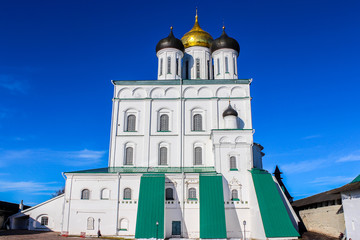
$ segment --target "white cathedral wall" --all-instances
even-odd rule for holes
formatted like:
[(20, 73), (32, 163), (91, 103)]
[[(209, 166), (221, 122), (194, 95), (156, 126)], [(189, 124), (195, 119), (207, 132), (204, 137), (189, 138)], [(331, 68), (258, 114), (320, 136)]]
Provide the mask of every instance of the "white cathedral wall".
[[(189, 63), (189, 70), (188, 68), (189, 74), (188, 73), (189, 78), (188, 79), (212, 79), (212, 60), (211, 56), (210, 49), (206, 47), (196, 46), (192, 46), (194, 47), (189, 47), (185, 49), (185, 52), (183, 60), (183, 66), (182, 79), (187, 79), (186, 77), (186, 61), (190, 62)], [(197, 78), (196, 73), (196, 59), (200, 59), (200, 78)], [(209, 65), (208, 67), (208, 65), (208, 60), (209, 62), (210, 68), (208, 72)]]
[(341, 193), (342, 199), (342, 203), (344, 211), (345, 224), (346, 228), (347, 238), (352, 238), (353, 240), (357, 239), (360, 235), (360, 190), (354, 190), (350, 191), (344, 192)]
[[(237, 69), (237, 60), (238, 54), (235, 50), (231, 49), (224, 48), (216, 51), (212, 53), (212, 57), (214, 62), (214, 79), (236, 79), (238, 78)], [(229, 59), (228, 60), (228, 68), (226, 72), (226, 69), (225, 58)], [(235, 65), (234, 63), (235, 60)]]

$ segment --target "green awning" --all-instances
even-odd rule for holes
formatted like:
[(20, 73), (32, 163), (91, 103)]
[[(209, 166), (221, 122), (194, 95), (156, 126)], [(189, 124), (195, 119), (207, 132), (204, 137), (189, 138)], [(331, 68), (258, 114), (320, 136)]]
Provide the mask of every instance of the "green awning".
[(298, 237), (299, 235), (292, 223), (290, 217), (287, 212), (286, 208), (282, 200), (279, 192), (273, 179), (271, 174), (264, 170), (254, 168), (251, 171), (260, 210), (265, 232), (267, 238), (288, 237)]
[(222, 239), (227, 238), (226, 230), (225, 213), (223, 192), (223, 188), (222, 175), (208, 174), (210, 175), (202, 174), (200, 176), (200, 238), (205, 239), (213, 239), (211, 238)]
[[(164, 219), (165, 197), (164, 195), (165, 191), (165, 174), (145, 174), (141, 177), (140, 188), (137, 216), (135, 238), (164, 238)], [(158, 225), (156, 224), (158, 221)]]

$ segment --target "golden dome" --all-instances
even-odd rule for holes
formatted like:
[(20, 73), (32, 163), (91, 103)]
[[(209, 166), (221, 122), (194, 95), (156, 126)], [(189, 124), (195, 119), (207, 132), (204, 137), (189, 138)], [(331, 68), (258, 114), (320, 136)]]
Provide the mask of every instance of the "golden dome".
[(199, 26), (197, 13), (195, 19), (195, 23), (192, 29), (184, 35), (181, 39), (182, 42), (185, 48), (191, 47), (194, 46), (201, 46), (210, 48), (213, 39), (210, 34), (205, 31)]

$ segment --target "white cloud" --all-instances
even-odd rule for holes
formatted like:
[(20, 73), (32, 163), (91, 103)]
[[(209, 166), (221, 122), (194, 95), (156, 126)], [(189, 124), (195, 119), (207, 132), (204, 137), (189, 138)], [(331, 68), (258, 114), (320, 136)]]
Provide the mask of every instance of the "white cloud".
[(48, 195), (52, 193), (61, 188), (58, 183), (54, 182), (42, 183), (44, 182), (24, 181), (4, 181), (0, 180), (0, 192), (18, 191), (25, 192), (37, 195)]
[(312, 171), (319, 168), (323, 167), (324, 163), (325, 165), (327, 161), (324, 159), (320, 159), (316, 160), (310, 160), (298, 162), (294, 162), (282, 165), (281, 167), (283, 172), (286, 172), (287, 174), (294, 173), (300, 173)]
[(28, 88), (28, 81), (27, 81), (24, 79), (11, 74), (1, 74), (0, 77), (0, 87), (3, 88), (4, 88), (13, 92), (17, 92), (26, 93)]
[(13, 150), (0, 150), (0, 165), (8, 165), (14, 162), (50, 162), (61, 163), (65, 165), (72, 166), (90, 166), (101, 162), (106, 154), (106, 151), (98, 151), (90, 150), (86, 149), (77, 151), (58, 151), (47, 149), (35, 149)]
[(317, 138), (321, 138), (323, 136), (319, 135), (308, 135), (310, 136), (306, 136), (301, 139), (306, 140)]
[(345, 156), (339, 158), (336, 162), (347, 162), (360, 161), (360, 153), (351, 153), (353, 154), (349, 154)]
[(309, 183), (317, 185), (326, 186), (324, 185), (328, 186), (337, 185), (346, 184), (350, 182), (351, 182), (352, 178), (341, 176), (327, 176), (323, 177), (319, 177), (314, 179), (313, 181), (309, 182)]

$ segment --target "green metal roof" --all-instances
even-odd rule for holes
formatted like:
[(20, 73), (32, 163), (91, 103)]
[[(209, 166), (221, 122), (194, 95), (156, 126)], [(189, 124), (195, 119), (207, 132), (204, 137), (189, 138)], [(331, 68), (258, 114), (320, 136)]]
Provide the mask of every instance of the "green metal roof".
[(144, 174), (141, 178), (140, 186), (140, 190), (137, 214), (136, 227), (135, 238), (157, 238), (164, 239), (164, 220), (165, 198), (165, 174)]
[(359, 175), (350, 183), (360, 182), (360, 173)]
[(190, 173), (200, 173), (215, 172), (215, 168), (213, 167), (159, 167), (149, 167), (151, 168), (143, 167), (109, 167), (105, 168), (101, 168), (78, 171), (68, 172), (66, 173), (98, 173), (103, 174), (110, 173), (108, 174), (115, 173), (183, 173), (181, 172)]
[(112, 80), (113, 85), (180, 85), (182, 81), (182, 85), (200, 85), (221, 84), (219, 85), (228, 84), (247, 84), (251, 83), (251, 79), (228, 79), (206, 80), (183, 80), (176, 79), (172, 80), (136, 80), (132, 81), (124, 80)]
[(273, 179), (271, 174), (264, 170), (253, 168), (251, 171), (256, 193), (261, 215), (264, 227), (265, 233), (267, 238), (288, 237), (298, 237), (299, 235), (292, 223), (285, 206), (280, 195), (280, 193)]
[(222, 239), (227, 238), (226, 230), (225, 213), (223, 192), (223, 188), (222, 175), (210, 174), (201, 174), (200, 177), (200, 238), (203, 239)]

